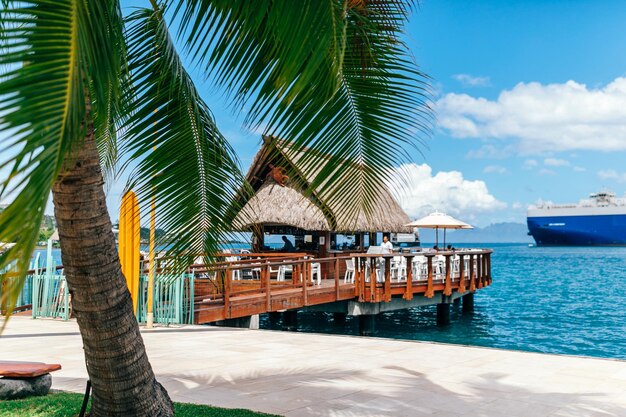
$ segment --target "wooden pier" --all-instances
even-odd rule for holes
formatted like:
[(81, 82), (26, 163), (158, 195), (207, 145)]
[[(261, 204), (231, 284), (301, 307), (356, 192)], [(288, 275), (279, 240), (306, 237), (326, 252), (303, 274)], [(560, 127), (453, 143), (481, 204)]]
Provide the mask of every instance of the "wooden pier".
[[(464, 249), (454, 251), (383, 255), (358, 253), (338, 254), (334, 257), (317, 258), (305, 253), (258, 253), (222, 254), (224, 261), (210, 265), (193, 264), (185, 274), (168, 274), (166, 258), (157, 269), (158, 282), (153, 298), (158, 321), (164, 323), (196, 324), (221, 323), (238, 327), (248, 327), (252, 317), (265, 313), (285, 312), (286, 328), (296, 328), (295, 312), (303, 309), (329, 312), (346, 315), (360, 316), (361, 334), (371, 334), (373, 330), (373, 316), (381, 312), (438, 304), (438, 322), (443, 325), (449, 321), (449, 304), (463, 297), (463, 311), (473, 310), (473, 293), (491, 284), (491, 249)], [(29, 281), (14, 311), (38, 317), (69, 318), (71, 314), (69, 296), (61, 265), (28, 272)], [(147, 277), (145, 273), (141, 278), (139, 321), (145, 320)]]
[(314, 307), (328, 311), (342, 311), (348, 314), (365, 315), (418, 305), (437, 304), (448, 304), (454, 299), (470, 294), (491, 284), (491, 250), (482, 249), (431, 253), (384, 255), (354, 254), (318, 259), (299, 256), (266, 258), (261, 254), (245, 254), (239, 259), (217, 264), (209, 268), (202, 265), (194, 265), (194, 323), (201, 324), (240, 318), (265, 313)]

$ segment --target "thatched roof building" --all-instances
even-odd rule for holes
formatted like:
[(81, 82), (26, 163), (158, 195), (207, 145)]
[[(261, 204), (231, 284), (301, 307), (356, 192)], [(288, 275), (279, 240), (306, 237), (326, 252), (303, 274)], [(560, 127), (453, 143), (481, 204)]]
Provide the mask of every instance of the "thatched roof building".
[(289, 186), (281, 186), (274, 181), (264, 183), (242, 209), (237, 218), (245, 229), (254, 224), (277, 225), (282, 224), (306, 230), (331, 230), (330, 224), (320, 208), (298, 191)]
[[(356, 211), (354, 207), (347, 207), (345, 203), (332, 202), (326, 204), (315, 189), (307, 195), (304, 194), (313, 179), (301, 172), (297, 167), (300, 160), (305, 157), (305, 153), (292, 150), (288, 142), (265, 136), (263, 145), (257, 154), (247, 174), (247, 180), (251, 184), (254, 195), (246, 201), (236, 218), (235, 225), (242, 230), (250, 230), (256, 225), (285, 225), (305, 230), (352, 233), (357, 232), (408, 232), (412, 230), (404, 225), (411, 221), (385, 186), (380, 189), (375, 213), (368, 217), (362, 210)], [(269, 176), (272, 166), (282, 168), (289, 177), (284, 186), (280, 185)], [(318, 166), (322, 166), (324, 155), (313, 154), (313, 158), (320, 159)], [(311, 164), (311, 153), (307, 151), (306, 157)]]

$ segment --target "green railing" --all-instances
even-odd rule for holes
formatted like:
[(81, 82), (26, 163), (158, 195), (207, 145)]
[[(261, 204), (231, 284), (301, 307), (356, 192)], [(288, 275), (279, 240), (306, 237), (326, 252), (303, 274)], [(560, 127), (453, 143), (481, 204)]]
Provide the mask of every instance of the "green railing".
[(70, 304), (68, 287), (64, 275), (57, 271), (57, 267), (51, 253), (52, 249), (51, 241), (49, 240), (45, 266), (45, 269), (40, 268), (40, 258), (38, 254), (33, 263), (32, 268), (33, 273), (30, 277), (31, 281), (31, 288), (23, 287), (22, 294), (27, 290), (32, 291), (32, 318), (61, 318), (64, 320), (68, 320), (70, 316)]
[[(70, 297), (65, 277), (57, 266), (52, 255), (52, 245), (49, 241), (45, 264), (39, 252), (31, 264), (31, 268), (20, 293), (16, 306), (26, 309), (32, 308), (32, 318), (61, 318), (68, 321), (70, 314)], [(194, 324), (194, 281), (193, 274), (160, 274), (155, 277), (153, 304), (154, 322), (166, 324)], [(147, 310), (147, 296), (148, 276), (143, 274), (140, 278), (140, 287), (137, 314), (138, 322), (145, 322)], [(10, 288), (10, 282), (11, 278), (7, 278), (7, 284), (1, 288)], [(10, 274), (14, 268), (9, 268), (2, 274)]]
[[(163, 275), (158, 274), (155, 278), (154, 286), (153, 307), (154, 323), (173, 324), (193, 324), (194, 320), (194, 279), (192, 274)], [(147, 310), (147, 298), (148, 278), (147, 274), (140, 277), (140, 287), (137, 314), (137, 318), (139, 322), (146, 322)]]

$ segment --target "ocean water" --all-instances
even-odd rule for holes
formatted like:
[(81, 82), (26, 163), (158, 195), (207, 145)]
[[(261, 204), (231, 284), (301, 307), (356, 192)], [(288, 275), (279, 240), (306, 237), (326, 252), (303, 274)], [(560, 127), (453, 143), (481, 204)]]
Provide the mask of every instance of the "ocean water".
[[(493, 284), (475, 294), (475, 312), (463, 315), (460, 307), (451, 306), (451, 325), (436, 326), (436, 306), (417, 308), (377, 315), (375, 324), (377, 337), (418, 340), (539, 352), (626, 359), (626, 248), (609, 247), (603, 248), (575, 247), (544, 248), (530, 247), (525, 244), (477, 244), (467, 246), (492, 247), (495, 251), (492, 257)], [(303, 312), (298, 315), (298, 331), (358, 335), (358, 319), (348, 317), (344, 323), (334, 323), (332, 314)], [(271, 323), (267, 317), (262, 317), (261, 328), (280, 328), (280, 323)]]

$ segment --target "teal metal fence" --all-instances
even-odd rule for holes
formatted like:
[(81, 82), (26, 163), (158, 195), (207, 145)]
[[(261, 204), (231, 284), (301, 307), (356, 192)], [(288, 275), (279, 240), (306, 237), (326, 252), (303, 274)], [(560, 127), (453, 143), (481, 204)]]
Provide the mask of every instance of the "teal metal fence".
[[(52, 252), (52, 246), (50, 241), (45, 259), (38, 252), (31, 264), (31, 273), (27, 276), (18, 299), (17, 306), (32, 307), (32, 318), (60, 318), (64, 320), (69, 320), (71, 304), (69, 293), (65, 277), (57, 267)], [(153, 305), (154, 322), (165, 324), (194, 324), (194, 274), (160, 274), (155, 277)], [(147, 313), (147, 298), (148, 276), (143, 274), (140, 278), (140, 287), (137, 314), (138, 322), (145, 322)], [(13, 270), (9, 268), (1, 273), (9, 273)]]
[[(162, 275), (156, 274), (154, 285), (153, 308), (154, 323), (171, 324), (193, 324), (194, 320), (194, 278), (192, 274)], [(140, 286), (137, 313), (137, 318), (139, 322), (146, 322), (147, 312), (148, 276), (143, 274), (140, 278)]]
[(34, 273), (30, 278), (31, 282), (31, 287), (22, 289), (22, 293), (29, 289), (32, 297), (32, 318), (61, 318), (64, 320), (68, 320), (70, 316), (70, 303), (68, 287), (64, 275), (57, 271), (56, 264), (51, 254), (52, 246), (49, 240), (45, 265), (45, 269), (40, 267), (40, 258), (38, 254), (32, 265)]

